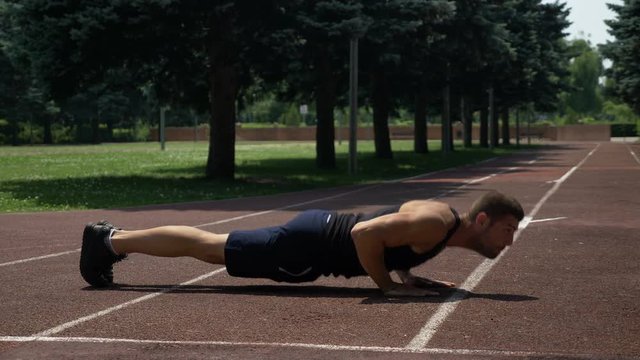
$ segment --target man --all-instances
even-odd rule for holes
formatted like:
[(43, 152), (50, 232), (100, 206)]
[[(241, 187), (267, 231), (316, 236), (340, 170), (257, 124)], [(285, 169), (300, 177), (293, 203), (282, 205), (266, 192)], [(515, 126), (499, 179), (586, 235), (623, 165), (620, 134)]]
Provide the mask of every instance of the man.
[[(313, 281), (322, 275), (347, 276), (369, 275), (386, 296), (422, 296), (439, 294), (428, 289), (435, 287), (453, 287), (451, 283), (420, 278), (411, 274), (410, 269), (421, 264), (440, 253), (447, 245), (470, 249), (490, 258), (495, 258), (507, 246), (511, 245), (519, 222), (524, 216), (523, 209), (516, 199), (495, 191), (490, 191), (475, 201), (467, 213), (461, 216), (447, 204), (438, 201), (414, 200), (370, 214), (344, 214), (321, 210), (306, 210), (284, 225), (245, 231), (233, 231), (228, 234), (217, 234), (186, 226), (164, 226), (143, 230), (127, 231), (119, 229), (105, 221), (85, 226), (79, 269), (83, 277), (92, 286), (103, 287), (113, 283), (112, 265), (132, 252), (165, 257), (189, 256), (213, 264), (226, 265), (229, 275), (241, 277), (268, 278), (276, 281), (293, 282)], [(390, 275), (390, 271), (396, 271), (402, 283), (395, 282)]]

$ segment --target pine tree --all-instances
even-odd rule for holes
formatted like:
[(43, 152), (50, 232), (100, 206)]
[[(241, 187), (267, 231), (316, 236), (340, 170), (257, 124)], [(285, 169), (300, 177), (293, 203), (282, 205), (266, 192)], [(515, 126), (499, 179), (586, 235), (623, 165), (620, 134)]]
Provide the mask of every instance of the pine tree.
[(613, 20), (605, 20), (606, 24), (610, 27), (609, 33), (615, 37), (615, 41), (604, 44), (600, 49), (604, 57), (609, 59), (613, 62), (611, 66), (606, 72), (607, 76), (615, 80), (615, 91), (617, 95), (633, 108), (636, 113), (640, 114), (640, 61), (640, 31), (638, 31), (638, 24), (640, 24), (640, 1), (636, 0), (624, 0), (623, 5), (607, 4), (610, 9), (617, 13), (617, 18)]

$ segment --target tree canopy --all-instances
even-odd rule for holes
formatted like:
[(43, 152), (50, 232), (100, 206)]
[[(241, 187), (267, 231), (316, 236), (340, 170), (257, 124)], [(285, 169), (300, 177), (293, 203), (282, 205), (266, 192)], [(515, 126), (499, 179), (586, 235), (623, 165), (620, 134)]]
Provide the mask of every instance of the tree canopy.
[(637, 114), (640, 114), (640, 61), (640, 30), (638, 26), (640, 23), (640, 1), (636, 0), (624, 0), (623, 4), (607, 4), (607, 6), (617, 14), (616, 19), (604, 21), (610, 28), (609, 33), (615, 37), (615, 41), (604, 44), (600, 49), (604, 57), (612, 61), (611, 67), (606, 71), (606, 75), (615, 81), (615, 93), (632, 107)]

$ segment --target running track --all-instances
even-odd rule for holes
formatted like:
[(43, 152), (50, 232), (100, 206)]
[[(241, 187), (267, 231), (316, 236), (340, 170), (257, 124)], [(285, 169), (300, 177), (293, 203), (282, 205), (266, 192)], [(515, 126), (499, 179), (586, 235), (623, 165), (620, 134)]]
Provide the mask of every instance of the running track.
[[(640, 145), (613, 143), (568, 143), (409, 179), (372, 185), (285, 194), (280, 196), (112, 210), (0, 215), (0, 359), (64, 358), (287, 359), (441, 359), (582, 358), (640, 359)], [(77, 272), (82, 224), (104, 218), (126, 229), (172, 224), (186, 224), (217, 232), (270, 225), (286, 221), (305, 208), (323, 208), (350, 211), (365, 211), (415, 198), (440, 198), (462, 211), (486, 189), (497, 189), (519, 197), (528, 215), (517, 234), (515, 244), (493, 262), (462, 249), (449, 249), (415, 271), (419, 274), (458, 283), (459, 288), (436, 297), (385, 299), (368, 278), (325, 278), (307, 285), (286, 285), (268, 281), (230, 278), (222, 268), (185, 258), (161, 259), (135, 254), (115, 267), (116, 289), (96, 290), (87, 287)]]

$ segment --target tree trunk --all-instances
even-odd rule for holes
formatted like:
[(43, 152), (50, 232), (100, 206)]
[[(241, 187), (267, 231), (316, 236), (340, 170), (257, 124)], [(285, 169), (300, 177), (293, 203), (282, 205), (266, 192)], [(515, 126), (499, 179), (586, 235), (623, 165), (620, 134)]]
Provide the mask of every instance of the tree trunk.
[(51, 120), (50, 116), (45, 115), (42, 119), (43, 121), (43, 131), (44, 129), (43, 136), (43, 143), (48, 145), (53, 144), (51, 126)]
[(334, 109), (336, 100), (335, 79), (331, 69), (331, 65), (327, 56), (318, 56), (316, 59), (316, 106), (318, 122), (316, 128), (316, 164), (318, 168), (325, 169), (332, 169), (336, 168), (335, 143)]
[(510, 145), (510, 139), (509, 112), (509, 108), (505, 106), (502, 109), (501, 115), (502, 119), (502, 134), (503, 144), (506, 145)]
[(472, 147), (472, 122), (471, 105), (469, 102), (469, 97), (461, 96), (461, 108), (462, 118), (464, 130), (464, 147), (468, 148)]
[(10, 142), (12, 146), (18, 146), (19, 144), (19, 140), (18, 136), (19, 130), (19, 126), (17, 122), (17, 120), (9, 118), (11, 119), (8, 120), (9, 124), (8, 128), (10, 136)]
[(206, 169), (206, 178), (230, 179), (234, 179), (235, 169), (235, 126), (236, 114), (235, 103), (238, 93), (238, 84), (237, 71), (233, 65), (219, 65), (210, 71), (210, 104), (211, 108), (210, 131), (210, 140), (208, 158)]
[(494, 103), (494, 110), (491, 115), (492, 115), (492, 120), (491, 125), (492, 129), (491, 134), (491, 138), (490, 140), (494, 147), (498, 147), (499, 145), (499, 111), (497, 111), (497, 105), (496, 107)]
[(210, 123), (210, 140), (206, 174), (207, 178), (226, 179), (233, 179), (235, 172), (235, 137), (236, 105), (239, 89), (239, 78), (236, 66), (238, 61), (234, 40), (227, 37), (232, 34), (230, 13), (227, 18), (213, 16), (210, 20), (209, 40), (208, 44), (209, 81)]
[(449, 135), (449, 147), (451, 151), (455, 151), (454, 145), (454, 141), (458, 136), (454, 128), (454, 124), (461, 121), (461, 116), (459, 104), (460, 104), (460, 95), (456, 90), (452, 91), (452, 87), (450, 85), (450, 94), (449, 101), (450, 105), (449, 120), (449, 127), (448, 131)]
[(415, 96), (414, 132), (414, 152), (424, 154), (428, 153), (427, 117), (426, 119), (428, 95), (424, 90), (418, 92)]
[(447, 154), (452, 151), (451, 144), (451, 119), (450, 114), (451, 110), (450, 99), (450, 85), (447, 84), (443, 89), (443, 110), (441, 118), (441, 146), (443, 154)]
[(375, 151), (377, 158), (391, 159), (393, 156), (391, 147), (388, 123), (389, 109), (389, 99), (388, 82), (383, 69), (376, 69), (372, 75), (372, 99), (373, 115), (374, 129)]
[(91, 140), (92, 144), (98, 144), (100, 143), (99, 124), (99, 120), (96, 116), (91, 119)]
[(488, 122), (489, 112), (487, 107), (483, 106), (480, 111), (480, 146), (486, 148), (490, 147), (489, 146), (488, 139)]
[(112, 119), (108, 119), (107, 122), (107, 140), (105, 141), (113, 141), (113, 121)]

